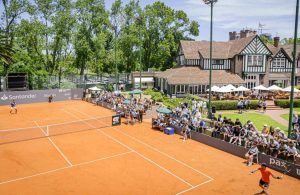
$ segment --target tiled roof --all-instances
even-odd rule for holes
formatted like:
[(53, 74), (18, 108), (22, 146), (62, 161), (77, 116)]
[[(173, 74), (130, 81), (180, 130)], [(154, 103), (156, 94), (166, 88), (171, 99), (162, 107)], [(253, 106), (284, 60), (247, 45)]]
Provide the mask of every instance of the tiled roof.
[[(198, 67), (180, 66), (181, 67), (172, 68), (157, 74), (156, 77), (160, 78), (164, 78), (167, 79), (168, 83), (172, 85), (179, 84), (185, 85), (186, 84), (204, 85), (208, 85), (209, 83), (209, 70), (203, 70)], [(237, 75), (231, 73), (224, 70), (213, 70), (212, 73), (212, 84), (214, 85), (218, 85), (225, 84), (223, 85), (232, 84), (245, 84), (245, 81)]]
[[(255, 36), (249, 36), (249, 37), (231, 41), (225, 42), (213, 42), (212, 45), (213, 50), (212, 51), (212, 58), (215, 59), (226, 59), (231, 58), (238, 54), (252, 41)], [(210, 53), (210, 42), (208, 41), (187, 41), (184, 40), (180, 41), (182, 49), (186, 59), (200, 59), (200, 55), (204, 58), (209, 58)]]

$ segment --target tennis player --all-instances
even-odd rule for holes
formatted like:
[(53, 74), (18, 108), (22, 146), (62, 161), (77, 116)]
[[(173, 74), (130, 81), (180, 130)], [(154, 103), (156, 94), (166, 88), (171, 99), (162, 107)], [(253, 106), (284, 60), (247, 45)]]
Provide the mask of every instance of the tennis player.
[(11, 100), (13, 101), (10, 103), (11, 111), (10, 109), (10, 114), (14, 113), (13, 112), (13, 110), (16, 115), (17, 113), (17, 109), (16, 105), (15, 100)]
[(268, 192), (267, 191), (269, 187), (270, 181), (270, 176), (271, 176), (275, 179), (282, 179), (282, 176), (274, 176), (270, 171), (266, 169), (267, 167), (268, 166), (264, 163), (262, 163), (260, 168), (259, 168), (256, 170), (251, 171), (250, 173), (252, 174), (256, 172), (256, 171), (260, 171), (262, 176), (259, 182), (259, 186), (263, 189), (263, 191), (257, 194), (266, 194), (268, 195)]

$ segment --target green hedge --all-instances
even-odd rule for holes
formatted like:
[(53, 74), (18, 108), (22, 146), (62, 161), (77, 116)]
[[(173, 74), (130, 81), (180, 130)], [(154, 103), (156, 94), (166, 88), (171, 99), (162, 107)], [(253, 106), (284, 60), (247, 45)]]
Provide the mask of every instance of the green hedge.
[[(164, 105), (172, 109), (184, 102), (188, 102), (190, 106), (191, 105), (191, 101), (193, 98), (198, 101), (200, 100), (208, 102), (208, 100), (203, 98), (201, 98), (195, 95), (188, 95), (184, 98), (170, 98), (166, 96), (159, 91), (158, 91), (151, 89), (146, 89), (144, 92), (145, 95), (151, 95), (152, 99), (157, 102), (163, 102)], [(236, 100), (221, 100), (219, 101), (212, 101), (212, 106), (215, 106), (217, 111), (220, 110), (236, 110), (238, 101)], [(250, 108), (252, 109), (256, 109), (258, 105), (258, 100), (251, 100), (250, 103)]]
[[(220, 100), (218, 101), (212, 101), (212, 106), (215, 106), (217, 111), (220, 110), (235, 110), (237, 109), (237, 105), (238, 101), (236, 100)], [(258, 105), (258, 100), (251, 100), (250, 103), (250, 108), (252, 109), (256, 109)]]
[[(283, 108), (289, 108), (290, 104), (290, 100), (280, 99), (278, 99), (274, 101), (275, 105)], [(299, 99), (295, 99), (294, 102), (294, 107), (300, 107), (300, 101)]]

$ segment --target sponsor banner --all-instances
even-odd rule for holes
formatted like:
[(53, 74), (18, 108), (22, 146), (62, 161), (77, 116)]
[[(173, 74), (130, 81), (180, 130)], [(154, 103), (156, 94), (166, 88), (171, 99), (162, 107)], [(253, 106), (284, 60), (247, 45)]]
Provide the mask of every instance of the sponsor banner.
[[(248, 149), (226, 142), (216, 138), (211, 137), (201, 133), (192, 131), (192, 139), (194, 140), (205, 144), (221, 150), (237, 156), (244, 158), (244, 156), (248, 150)], [(271, 156), (259, 153), (259, 157), (258, 158), (259, 164), (264, 163), (266, 163), (268, 167), (277, 171), (282, 172), (286, 172), (287, 175), (300, 179), (300, 165), (290, 163), (284, 160), (272, 157)], [(169, 125), (174, 128), (177, 134), (181, 134), (181, 127), (173, 125)]]
[(121, 125), (121, 116), (119, 115), (114, 115), (116, 116), (112, 116), (112, 126), (116, 126)]
[(7, 105), (13, 100), (15, 100), (17, 104), (25, 104), (39, 102), (47, 102), (50, 95), (54, 96), (53, 97), (53, 101), (61, 101), (73, 99), (81, 99), (83, 94), (83, 89), (55, 89), (51, 90), (41, 90), (21, 91), (16, 91), (0, 92), (0, 105)]

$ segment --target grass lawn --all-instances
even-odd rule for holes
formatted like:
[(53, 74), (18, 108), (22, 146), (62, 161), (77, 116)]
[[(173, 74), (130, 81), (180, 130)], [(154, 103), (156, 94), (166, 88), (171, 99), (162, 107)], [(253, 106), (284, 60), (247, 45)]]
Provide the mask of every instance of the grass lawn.
[(282, 118), (288, 121), (289, 119), (289, 113), (280, 115)]
[(256, 127), (259, 131), (262, 129), (264, 124), (267, 124), (269, 128), (271, 126), (275, 128), (278, 127), (282, 130), (284, 130), (287, 134), (287, 127), (281, 124), (274, 120), (270, 117), (265, 114), (257, 113), (248, 113), (238, 114), (236, 110), (235, 112), (231, 113), (224, 113), (222, 114), (223, 118), (225, 115), (227, 118), (231, 118), (231, 120), (235, 121), (237, 117), (244, 125), (248, 120), (249, 120), (253, 122)]

